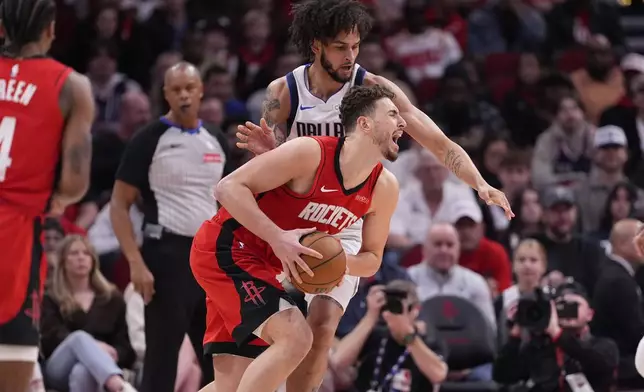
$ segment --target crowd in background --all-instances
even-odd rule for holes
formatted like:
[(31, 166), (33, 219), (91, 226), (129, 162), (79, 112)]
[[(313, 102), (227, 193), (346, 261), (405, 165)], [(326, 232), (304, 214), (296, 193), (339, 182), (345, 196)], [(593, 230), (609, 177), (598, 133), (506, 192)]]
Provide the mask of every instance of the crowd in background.
[[(644, 271), (636, 268), (643, 261), (629, 245), (635, 230), (627, 219), (644, 217), (644, 56), (630, 51), (621, 25), (619, 4), (601, 0), (362, 0), (372, 11), (377, 28), (361, 42), (358, 64), (393, 81), (454, 140), (470, 153), (486, 180), (506, 194), (517, 217), (508, 222), (500, 208), (481, 204), (475, 192), (450, 174), (435, 157), (408, 138), (401, 142), (400, 159), (388, 165), (402, 186), (381, 270), (374, 278), (364, 280), (341, 321), (324, 391), (368, 391), (370, 373), (361, 368), (361, 357), (377, 349), (379, 341), (364, 338), (356, 344), (355, 330), (377, 328), (382, 298), (379, 285), (394, 284), (408, 290), (419, 311), (413, 314), (434, 332), (436, 352), (444, 356), (450, 368), (445, 384), (469, 384), (473, 390), (494, 390), (499, 385), (528, 385), (532, 370), (508, 368), (517, 358), (521, 333), (512, 320), (518, 298), (541, 285), (568, 287), (561, 293), (580, 304), (574, 331), (581, 342), (561, 339), (555, 322), (547, 330), (566, 358), (554, 366), (566, 367), (570, 356), (596, 391), (644, 387), (632, 364), (636, 348), (644, 332), (644, 308), (639, 287), (644, 287)], [(68, 209), (61, 219), (48, 219), (45, 229), (47, 259), (52, 269), (42, 312), (42, 353), (45, 360), (67, 339), (85, 339), (87, 334), (110, 344), (106, 351), (135, 384), (145, 350), (142, 299), (128, 284), (129, 274), (110, 223), (108, 203), (120, 159), (127, 142), (140, 127), (168, 110), (162, 91), (164, 71), (182, 59), (200, 67), (205, 89), (200, 118), (224, 131), (230, 143), (230, 159), (238, 167), (253, 156), (234, 146), (236, 126), (248, 120), (258, 123), (267, 84), (305, 62), (288, 40), (290, 0), (199, 1), (173, 0), (59, 0), (53, 57), (90, 77), (98, 112), (94, 125), (91, 187), (83, 201)], [(201, 374), (190, 344), (181, 349), (176, 391), (196, 392)], [(81, 304), (82, 313), (71, 304), (75, 287), (90, 281), (102, 303), (89, 327), (84, 318), (93, 303)], [(394, 376), (395, 391), (428, 391), (417, 369)], [(602, 355), (575, 357), (584, 341), (592, 341)], [(142, 227), (143, 213), (132, 207), (131, 216), (134, 228)], [(54, 375), (45, 378), (49, 387), (64, 389)], [(61, 335), (60, 328), (85, 332)]]

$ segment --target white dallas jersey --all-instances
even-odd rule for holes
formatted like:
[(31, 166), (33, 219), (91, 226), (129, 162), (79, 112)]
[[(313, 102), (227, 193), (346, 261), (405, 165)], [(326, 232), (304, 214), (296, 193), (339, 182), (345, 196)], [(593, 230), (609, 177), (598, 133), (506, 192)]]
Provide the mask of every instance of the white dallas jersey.
[(339, 107), (343, 98), (352, 86), (362, 84), (366, 71), (355, 63), (350, 81), (346, 83), (334, 94), (325, 101), (313, 95), (310, 91), (308, 85), (308, 70), (310, 63), (299, 67), (286, 75), (290, 96), (291, 109), (287, 125), (288, 134), (287, 141), (302, 136), (330, 136), (341, 137), (345, 135), (339, 114)]
[[(344, 128), (340, 122), (339, 109), (342, 99), (352, 86), (362, 84), (365, 76), (366, 71), (357, 64), (355, 64), (350, 80), (339, 90), (325, 101), (313, 95), (310, 91), (308, 85), (308, 70), (310, 63), (299, 67), (286, 75), (289, 91), (291, 108), (287, 124), (287, 141), (302, 136), (330, 136), (341, 137), (345, 136)], [(360, 247), (362, 232), (362, 218), (355, 223), (337, 235), (343, 242), (347, 251), (352, 254), (358, 254)]]

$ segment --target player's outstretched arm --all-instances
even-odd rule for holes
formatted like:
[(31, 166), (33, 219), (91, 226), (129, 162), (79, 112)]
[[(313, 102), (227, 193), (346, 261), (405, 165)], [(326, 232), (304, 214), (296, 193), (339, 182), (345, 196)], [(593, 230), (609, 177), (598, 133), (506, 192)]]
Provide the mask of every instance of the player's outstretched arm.
[(357, 255), (347, 255), (347, 261), (348, 273), (353, 276), (366, 277), (373, 276), (378, 270), (381, 264), (385, 246), (389, 233), (390, 221), (397, 204), (399, 191), (399, 185), (394, 175), (384, 168), (374, 189), (370, 211), (365, 215), (362, 230), (362, 245), (360, 251)]
[(91, 140), (91, 127), (94, 120), (95, 112), (94, 100), (89, 80), (84, 76), (72, 71), (69, 75), (62, 88), (59, 100), (59, 104), (65, 120), (65, 125), (62, 143), (62, 167), (61, 176), (54, 197), (54, 203), (64, 206), (72, 204), (78, 201), (82, 198), (89, 187), (92, 149)]
[(383, 77), (372, 74), (368, 74), (365, 78), (365, 85), (379, 84), (389, 88), (395, 94), (394, 103), (400, 111), (401, 116), (405, 119), (407, 126), (405, 130), (419, 143), (434, 154), (443, 164), (459, 178), (478, 192), (480, 197), (489, 204), (495, 204), (501, 206), (505, 211), (508, 219), (514, 216), (507, 199), (503, 193), (492, 187), (485, 181), (469, 156), (462, 147), (448, 138), (433, 121), (423, 112), (413, 105), (401, 89), (394, 83)]
[(255, 195), (277, 188), (294, 180), (309, 177), (313, 178), (316, 172), (321, 159), (321, 149), (319, 143), (313, 138), (297, 138), (251, 160), (221, 180), (215, 188), (216, 198), (239, 223), (259, 237), (270, 243), (280, 229), (261, 211), (256, 200)]
[(238, 126), (238, 131), (236, 135), (238, 139), (237, 147), (248, 150), (258, 155), (271, 150), (285, 142), (288, 134), (287, 126), (287, 122), (290, 111), (290, 95), (286, 79), (287, 78), (283, 77), (272, 81), (267, 88), (266, 92), (266, 96), (262, 105), (262, 120), (259, 126), (251, 122), (247, 122), (243, 125)]

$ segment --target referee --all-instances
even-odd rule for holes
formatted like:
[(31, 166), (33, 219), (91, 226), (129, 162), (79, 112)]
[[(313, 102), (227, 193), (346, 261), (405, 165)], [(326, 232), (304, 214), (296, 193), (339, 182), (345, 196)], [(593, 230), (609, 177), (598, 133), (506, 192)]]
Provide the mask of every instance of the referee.
[[(190, 250), (193, 237), (204, 220), (210, 219), (216, 212), (217, 207), (212, 188), (227, 172), (227, 156), (226, 139), (219, 131), (205, 127), (197, 115), (203, 93), (202, 79), (193, 65), (181, 61), (166, 72), (164, 83), (164, 95), (171, 109), (167, 114), (138, 131), (127, 145), (117, 172), (111, 200), (111, 221), (123, 252), (129, 263), (132, 283), (145, 300), (145, 325), (146, 347), (141, 392), (173, 392), (177, 370), (178, 355), (184, 336), (188, 334), (201, 364), (204, 386), (214, 378), (211, 361), (203, 357), (202, 341), (205, 329), (205, 294), (193, 277), (189, 263)], [(144, 239), (140, 251), (137, 245), (128, 211), (140, 195), (142, 202), (142, 210), (144, 214), (143, 233)]]

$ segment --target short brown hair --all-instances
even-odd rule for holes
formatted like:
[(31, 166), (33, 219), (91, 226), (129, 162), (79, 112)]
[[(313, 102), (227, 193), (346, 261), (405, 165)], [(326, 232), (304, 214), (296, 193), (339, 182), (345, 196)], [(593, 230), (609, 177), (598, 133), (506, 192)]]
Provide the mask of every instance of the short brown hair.
[(398, 280), (394, 280), (388, 283), (386, 286), (387, 289), (391, 289), (403, 291), (407, 293), (407, 298), (410, 304), (415, 304), (419, 303), (419, 297), (418, 299), (417, 288), (413, 282), (405, 280), (399, 279)]
[(501, 161), (499, 167), (508, 169), (511, 168), (530, 168), (531, 164), (531, 160), (529, 154), (525, 152), (521, 151), (514, 150), (510, 150), (504, 157)]
[(349, 133), (355, 129), (357, 120), (360, 116), (368, 115), (372, 114), (375, 109), (375, 104), (378, 100), (386, 98), (394, 100), (395, 94), (386, 87), (379, 85), (373, 85), (371, 86), (353, 86), (350, 90), (343, 98), (339, 109), (341, 122), (345, 129), (345, 134)]

